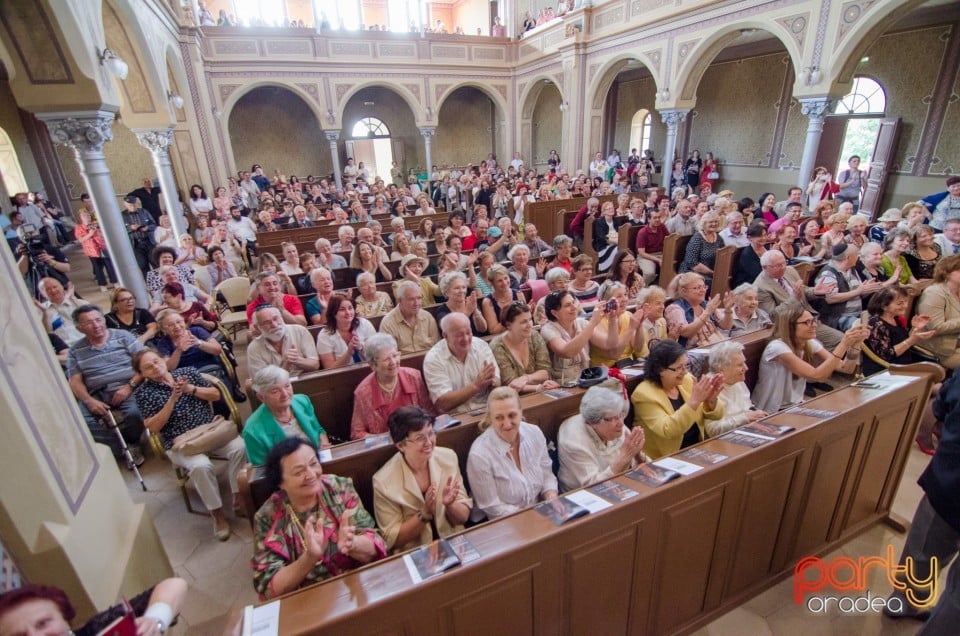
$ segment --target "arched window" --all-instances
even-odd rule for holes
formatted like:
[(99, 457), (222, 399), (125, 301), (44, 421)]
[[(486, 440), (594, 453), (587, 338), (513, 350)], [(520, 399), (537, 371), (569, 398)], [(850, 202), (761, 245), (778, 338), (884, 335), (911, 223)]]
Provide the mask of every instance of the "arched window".
[(846, 114), (859, 115), (872, 114), (883, 115), (885, 111), (886, 100), (884, 91), (881, 85), (869, 77), (855, 77), (851, 92), (838, 103), (835, 109), (835, 114), (848, 115)]
[(28, 191), (27, 184), (15, 148), (6, 132), (0, 128), (0, 171), (6, 190), (11, 196), (16, 193)]
[(355, 124), (352, 130), (352, 136), (357, 138), (362, 137), (388, 137), (390, 134), (388, 127), (379, 119), (371, 117), (367, 117), (360, 120)]
[(645, 109), (641, 109), (636, 112), (632, 119), (631, 125), (630, 144), (631, 149), (636, 147), (641, 155), (645, 149), (650, 147), (652, 123), (652, 115)]
[(279, 0), (235, 0), (236, 16), (241, 24), (247, 26), (287, 26), (289, 21), (287, 15), (286, 2)]

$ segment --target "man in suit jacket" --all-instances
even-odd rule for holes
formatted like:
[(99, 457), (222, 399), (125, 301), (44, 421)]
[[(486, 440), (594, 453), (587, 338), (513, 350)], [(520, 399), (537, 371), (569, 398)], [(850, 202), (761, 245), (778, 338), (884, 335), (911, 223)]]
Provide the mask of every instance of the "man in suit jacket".
[[(778, 305), (791, 300), (798, 300), (810, 313), (817, 313), (809, 304), (810, 298), (826, 295), (835, 288), (834, 284), (822, 283), (815, 287), (806, 287), (794, 268), (787, 266), (785, 257), (780, 251), (770, 250), (761, 255), (761, 266), (763, 270), (755, 281), (758, 291), (759, 306), (770, 315)], [(843, 333), (822, 323), (818, 323), (816, 333), (817, 338), (829, 351), (840, 343)]]

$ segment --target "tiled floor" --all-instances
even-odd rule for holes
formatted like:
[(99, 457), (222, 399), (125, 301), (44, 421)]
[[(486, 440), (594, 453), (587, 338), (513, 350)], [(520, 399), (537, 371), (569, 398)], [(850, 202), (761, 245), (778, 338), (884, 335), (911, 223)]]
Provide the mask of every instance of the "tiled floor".
[[(228, 542), (219, 542), (212, 535), (212, 520), (206, 515), (188, 514), (170, 465), (149, 455), (141, 471), (150, 490), (143, 492), (131, 473), (124, 472), (132, 500), (144, 503), (153, 518), (176, 574), (190, 582), (190, 593), (178, 625), (170, 633), (185, 635), (223, 634), (238, 622), (243, 606), (256, 601), (249, 564), (252, 553), (252, 534), (247, 519), (231, 519), (233, 534)], [(920, 624), (914, 621), (893, 621), (878, 614), (854, 617), (842, 616), (835, 609), (824, 615), (815, 615), (792, 601), (792, 580), (788, 578), (696, 632), (696, 636), (789, 636), (815, 633), (820, 636), (866, 634), (903, 635), (916, 633)], [(894, 512), (905, 519), (911, 519), (922, 492), (915, 482), (930, 459), (913, 446), (899, 491), (894, 502)], [(893, 545), (898, 556), (905, 537), (882, 525), (878, 525), (825, 558), (840, 555), (853, 556), (882, 555), (888, 543)], [(92, 282), (88, 260), (75, 248), (68, 251), (74, 270), (72, 278), (82, 296), (107, 308), (109, 303)], [(870, 588), (874, 596), (886, 596), (890, 585), (874, 570)], [(245, 340), (242, 336), (236, 348), (241, 377), (245, 377)], [(195, 509), (203, 509), (196, 492), (191, 491)], [(245, 417), (249, 413), (249, 406), (243, 403), (241, 410)], [(226, 483), (222, 480), (225, 501), (229, 501)]]

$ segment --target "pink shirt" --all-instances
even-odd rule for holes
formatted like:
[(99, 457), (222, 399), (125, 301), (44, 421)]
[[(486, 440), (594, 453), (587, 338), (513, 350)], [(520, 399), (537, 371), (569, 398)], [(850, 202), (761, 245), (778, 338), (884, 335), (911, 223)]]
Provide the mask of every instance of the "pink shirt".
[(377, 382), (375, 373), (370, 373), (356, 388), (354, 394), (354, 406), (351, 427), (351, 439), (361, 439), (367, 436), (388, 432), (387, 421), (390, 414), (401, 406), (414, 405), (419, 406), (432, 415), (436, 413), (421, 373), (415, 369), (400, 366), (398, 373), (398, 381), (392, 396), (386, 395)]

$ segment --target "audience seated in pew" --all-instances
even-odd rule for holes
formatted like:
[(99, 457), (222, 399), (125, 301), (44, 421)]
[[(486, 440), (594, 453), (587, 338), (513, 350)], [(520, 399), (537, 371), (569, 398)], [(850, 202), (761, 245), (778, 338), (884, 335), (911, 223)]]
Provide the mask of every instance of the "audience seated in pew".
[(253, 319), (260, 335), (250, 341), (247, 347), (247, 372), (252, 377), (261, 369), (269, 365), (280, 366), (290, 373), (293, 379), (306, 372), (319, 370), (320, 362), (315, 343), (307, 328), (297, 324), (286, 324), (283, 320), (280, 310), (270, 305), (262, 305), (254, 310)]
[(756, 286), (750, 283), (742, 283), (730, 293), (734, 297), (733, 314), (733, 323), (731, 329), (724, 331), (729, 338), (758, 331), (772, 326), (772, 321), (770, 317), (764, 310), (760, 308)]
[(317, 337), (317, 349), (322, 367), (327, 370), (365, 361), (364, 342), (377, 331), (368, 320), (357, 315), (354, 309), (352, 300), (344, 294), (336, 293), (331, 297), (326, 314), (326, 323)]
[(858, 260), (858, 249), (853, 245), (841, 242), (832, 248), (830, 261), (818, 272), (816, 279), (817, 284), (825, 284), (833, 288), (815, 304), (820, 311), (819, 319), (829, 326), (839, 330), (844, 331), (860, 318), (864, 307), (864, 298), (874, 293), (882, 287), (884, 283), (874, 280), (862, 281), (855, 267)]
[(473, 441), (467, 461), (467, 472), (475, 503), (474, 519), (479, 520), (484, 516), (492, 520), (534, 505), (540, 501), (548, 501), (557, 497), (558, 482), (552, 471), (552, 461), (547, 450), (547, 441), (541, 429), (524, 421), (518, 392), (509, 386), (503, 386), (492, 390), (487, 401), (487, 413), (480, 425), (481, 435)]
[(435, 317), (439, 325), (445, 316), (455, 313), (463, 315), (469, 320), (474, 337), (482, 337), (488, 333), (488, 325), (479, 306), (479, 291), (468, 291), (468, 278), (463, 272), (454, 271), (441, 274), (440, 281), (440, 289), (446, 300), (437, 310)]
[(487, 326), (487, 332), (492, 335), (502, 333), (506, 327), (499, 322), (502, 309), (512, 302), (525, 302), (525, 295), (512, 284), (512, 279), (508, 270), (500, 264), (494, 264), (487, 269), (486, 277), (494, 291), (484, 298), (481, 305), (484, 319)]
[(271, 447), (266, 459), (267, 478), (274, 493), (258, 511), (254, 521), (254, 555), (251, 562), (254, 573), (254, 585), (261, 599), (266, 600), (343, 573), (386, 556), (387, 548), (375, 527), (374, 520), (364, 508), (349, 478), (323, 474), (315, 443), (295, 435), (279, 441)]
[(243, 438), (246, 445), (247, 457), (250, 463), (256, 466), (263, 465), (269, 450), (280, 440), (293, 436), (303, 437), (324, 448), (330, 447), (330, 442), (323, 427), (316, 418), (315, 411), (309, 397), (299, 394), (294, 394), (289, 373), (278, 366), (268, 365), (253, 376), (252, 388), (261, 404), (249, 417), (243, 429)]
[(944, 258), (935, 266), (933, 283), (923, 290), (917, 306), (918, 313), (930, 316), (929, 328), (936, 330), (936, 336), (929, 340), (929, 348), (939, 356), (941, 365), (952, 370), (960, 366), (960, 341), (957, 336), (960, 332), (960, 254), (955, 254)]
[(394, 281), (393, 286), (394, 298), (398, 298), (398, 291), (400, 283), (406, 280), (414, 282), (420, 287), (423, 306), (435, 305), (443, 295), (438, 285), (428, 277), (424, 275), (424, 271), (430, 261), (410, 253), (402, 258), (398, 269), (400, 280)]
[(400, 354), (408, 354), (429, 349), (439, 341), (439, 331), (437, 323), (430, 313), (422, 309), (422, 298), (421, 287), (412, 281), (406, 280), (401, 282), (395, 290), (396, 306), (380, 322), (380, 332), (389, 334), (396, 340)]
[(499, 367), (501, 383), (520, 393), (559, 388), (559, 384), (550, 378), (550, 360), (547, 346), (540, 334), (533, 327), (532, 314), (529, 305), (515, 301), (502, 310), (500, 322), (506, 326), (506, 331), (495, 337), (490, 343), (490, 348)]
[(304, 305), (305, 316), (309, 325), (323, 325), (326, 320), (326, 309), (334, 292), (334, 282), (331, 272), (324, 268), (317, 268), (310, 273), (309, 278), (312, 287), (317, 294), (308, 300)]
[(473, 504), (465, 489), (456, 453), (448, 448), (437, 447), (433, 417), (418, 406), (404, 406), (393, 412), (388, 420), (391, 438), (399, 451), (373, 476), (375, 515), (387, 549), (397, 553), (461, 531), (469, 517)]
[(444, 337), (426, 353), (423, 363), (423, 373), (431, 398), (440, 413), (461, 412), (484, 407), (486, 394), (489, 389), (500, 385), (500, 372), (489, 346), (486, 342), (472, 335), (470, 321), (461, 313), (452, 313), (443, 318), (440, 326)]
[(867, 327), (856, 324), (843, 333), (840, 342), (830, 351), (816, 338), (818, 321), (815, 314), (797, 302), (787, 302), (777, 307), (772, 317), (774, 325), (773, 339), (766, 346), (760, 364), (757, 384), (753, 393), (754, 401), (758, 408), (771, 413), (786, 409), (802, 402), (807, 381), (824, 383), (836, 369), (852, 374), (857, 363), (854, 359), (846, 359), (848, 352), (856, 352), (868, 333)]
[(724, 406), (717, 399), (724, 386), (723, 377), (719, 375), (707, 374), (696, 380), (688, 370), (686, 351), (683, 346), (674, 340), (667, 339), (659, 342), (651, 348), (645, 364), (645, 379), (634, 390), (631, 397), (635, 413), (635, 428), (643, 428), (647, 439), (646, 451), (654, 460), (700, 442), (706, 438), (707, 420), (718, 420), (724, 416)]
[(246, 308), (248, 322), (253, 324), (252, 317), (254, 309), (263, 304), (270, 304), (279, 309), (285, 323), (306, 326), (306, 319), (303, 307), (297, 296), (282, 292), (280, 279), (276, 273), (270, 272), (260, 272), (256, 278), (256, 295)]
[(607, 279), (601, 286), (599, 294), (599, 304), (603, 304), (606, 312), (604, 318), (596, 327), (590, 337), (590, 366), (614, 366), (619, 360), (636, 358), (645, 347), (645, 333), (641, 326), (645, 318), (642, 305), (633, 312), (627, 310), (628, 298), (628, 288), (622, 283)]
[(724, 338), (723, 331), (732, 329), (734, 296), (728, 293), (723, 296), (715, 295), (707, 302), (706, 297), (708, 288), (703, 277), (695, 272), (686, 272), (676, 277), (677, 289), (677, 300), (667, 308), (664, 313), (668, 327), (668, 333), (688, 349), (718, 342)]
[(641, 328), (644, 334), (643, 347), (634, 354), (639, 358), (646, 358), (649, 353), (649, 349), (658, 341), (668, 338), (668, 327), (664, 314), (667, 298), (666, 291), (657, 285), (653, 285), (643, 288), (638, 297), (638, 312), (642, 311), (644, 316)]
[(565, 386), (574, 384), (578, 379), (582, 371), (590, 366), (590, 340), (597, 327), (606, 315), (606, 307), (601, 304), (596, 306), (588, 320), (578, 316), (580, 308), (574, 295), (569, 291), (553, 291), (545, 298), (545, 311), (549, 321), (541, 327), (541, 336), (547, 344), (551, 361), (551, 378)]
[(367, 359), (372, 371), (354, 390), (354, 405), (351, 427), (351, 439), (362, 439), (368, 435), (378, 435), (388, 432), (387, 420), (390, 414), (402, 406), (417, 405), (433, 417), (436, 413), (420, 371), (401, 366), (396, 342), (390, 334), (380, 333), (370, 337), (365, 343)]
[(644, 452), (645, 432), (641, 427), (626, 428), (624, 421), (629, 405), (623, 395), (620, 383), (612, 380), (606, 383), (590, 387), (582, 397), (578, 414), (565, 420), (561, 425), (558, 433), (559, 483), (562, 490), (567, 491), (600, 482), (650, 459)]
[(732, 339), (715, 344), (709, 348), (709, 368), (711, 373), (718, 375), (723, 378), (723, 386), (718, 396), (718, 400), (723, 406), (723, 417), (716, 419), (707, 419), (705, 423), (706, 437), (716, 437), (739, 426), (767, 417), (768, 413), (754, 407), (749, 389), (745, 382), (747, 367), (743, 344)]

